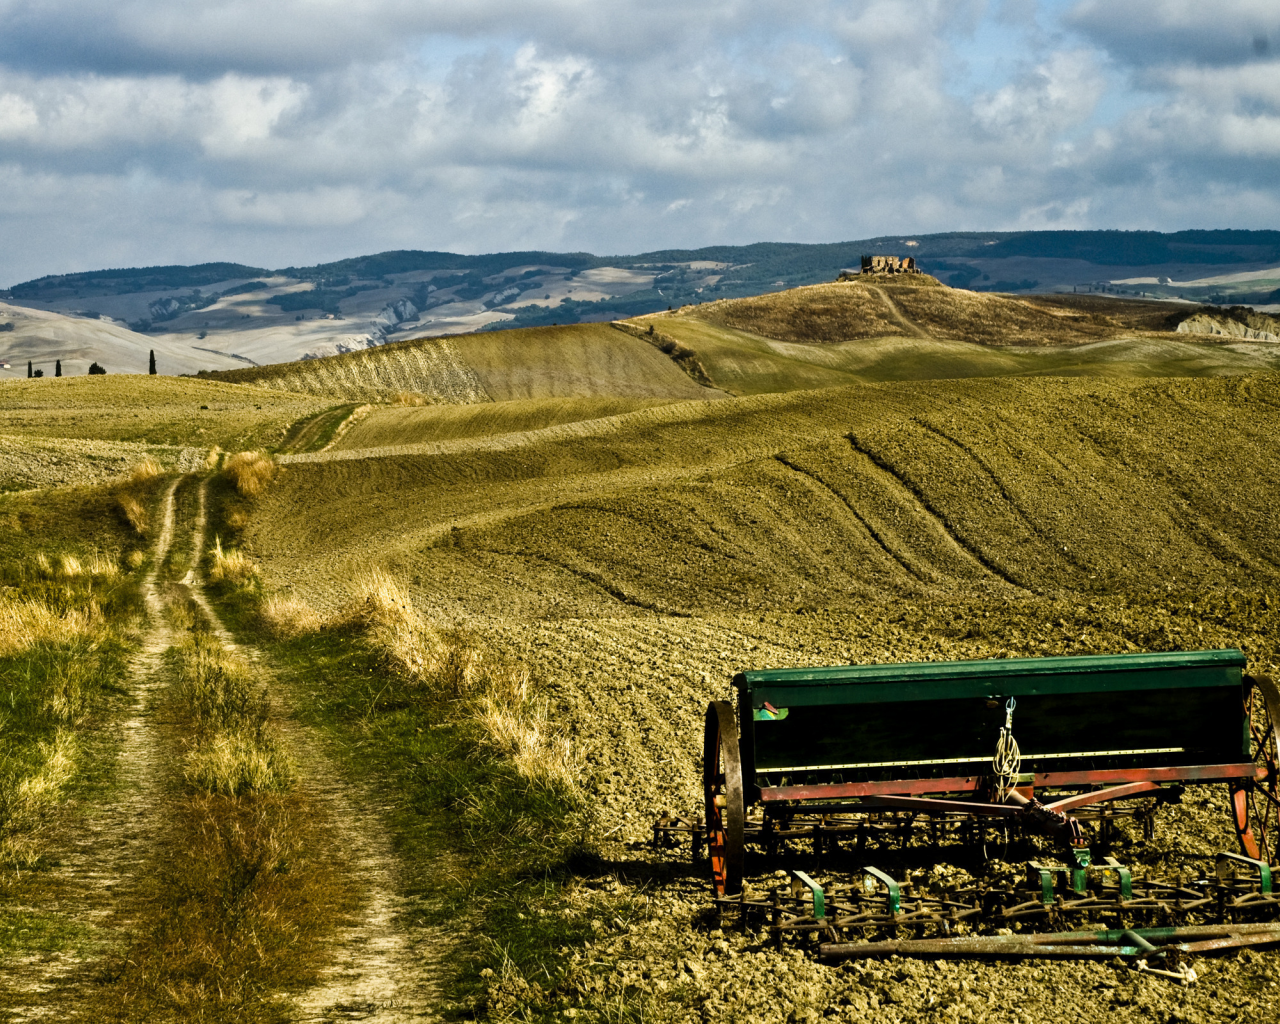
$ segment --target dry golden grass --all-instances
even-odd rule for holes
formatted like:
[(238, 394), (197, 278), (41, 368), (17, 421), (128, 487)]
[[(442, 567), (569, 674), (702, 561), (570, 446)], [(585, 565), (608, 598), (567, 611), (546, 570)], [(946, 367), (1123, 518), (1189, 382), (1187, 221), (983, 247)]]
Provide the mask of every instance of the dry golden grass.
[(325, 623), (321, 615), (304, 600), (293, 596), (276, 594), (266, 598), (259, 607), (259, 616), (266, 627), (276, 638), (289, 639), (319, 631)]
[(145, 536), (149, 525), (149, 519), (146, 508), (136, 496), (127, 493), (123, 493), (118, 496), (119, 507), (127, 520), (139, 536)]
[(221, 544), (220, 537), (216, 537), (208, 576), (212, 582), (244, 587), (253, 585), (258, 577), (257, 566), (239, 549), (224, 550)]
[(378, 654), (385, 670), (406, 683), (428, 700), (451, 702), (463, 718), (472, 720), (479, 728), (482, 744), (509, 761), (525, 783), (571, 792), (578, 785), (582, 771), (569, 740), (553, 728), (547, 705), (533, 693), (527, 668), (492, 662), (480, 650), (460, 639), (449, 642), (419, 614), (406, 591), (388, 573), (377, 569), (362, 580), (356, 601), (333, 622), (364, 628), (366, 642)]
[[(720, 301), (682, 311), (682, 316), (693, 316), (711, 323), (783, 341), (800, 342), (827, 342), (910, 334), (895, 317), (879, 292), (862, 284), (832, 283), (798, 288), (754, 297)], [(662, 318), (654, 318), (660, 331)]]
[(1024, 300), (997, 294), (972, 292), (959, 289), (915, 289), (894, 286), (884, 288), (905, 316), (928, 334), (936, 338), (958, 340), (996, 346), (1017, 345), (1056, 345), (1079, 344), (1124, 333), (1123, 329), (1053, 312), (1042, 306)]
[(414, 392), (397, 392), (390, 396), (389, 403), (392, 406), (407, 407), (422, 407), (429, 404), (425, 395)]
[(554, 729), (546, 702), (526, 699), (519, 702), (506, 702), (487, 694), (478, 701), (476, 720), (482, 729), (485, 744), (509, 760), (522, 779), (531, 784), (569, 791), (574, 790), (582, 780), (582, 765), (575, 757), (571, 740)]
[(134, 531), (140, 536), (145, 536), (149, 528), (149, 519), (147, 500), (156, 483), (164, 474), (163, 467), (154, 459), (147, 457), (137, 463), (114, 483), (111, 489), (120, 510)]
[(236, 729), (218, 731), (202, 741), (187, 753), (184, 759), (184, 776), (189, 785), (209, 793), (226, 796), (287, 790), (293, 784), (295, 777), (293, 767), (273, 736)]
[(836, 342), (891, 336), (921, 336), (999, 346), (1070, 345), (1127, 335), (1136, 330), (1172, 330), (1168, 304), (1115, 303), (1105, 310), (1077, 308), (1069, 300), (1077, 297), (1016, 297), (946, 287), (927, 275), (880, 275), (829, 284), (809, 286), (748, 298), (725, 300), (633, 321), (637, 324), (653, 323), (661, 331), (664, 321), (676, 322), (690, 318), (780, 341), (797, 343)]
[(84, 607), (60, 610), (39, 599), (33, 598), (10, 598), (0, 592), (0, 656), (7, 656), (28, 650), (39, 644), (57, 644), (76, 638), (93, 636), (104, 628), (104, 621), (97, 603), (90, 599)]
[(247, 451), (232, 455), (224, 462), (223, 471), (231, 480), (242, 497), (255, 498), (261, 496), (276, 478), (280, 471), (280, 467), (273, 457), (263, 451)]
[(84, 1018), (102, 1021), (225, 1021), (240, 1024), (280, 1024), (287, 1016), (280, 994), (317, 984), (319, 969), (332, 949), (324, 940), (355, 906), (356, 896), (350, 880), (338, 870), (334, 835), (326, 826), (323, 810), (294, 793), (243, 798), (196, 794), (173, 809), (164, 847), (155, 851), (151, 896), (131, 947), (112, 958), (94, 1007)]
[(446, 648), (438, 633), (430, 627), (414, 607), (408, 594), (393, 578), (380, 569), (374, 569), (358, 581), (356, 598), (352, 604), (333, 621), (335, 626), (352, 625), (365, 630), (367, 640), (380, 657), (387, 671), (408, 681), (422, 683), (435, 676), (443, 664)]
[(272, 723), (270, 703), (250, 664), (228, 652), (212, 634), (194, 631), (177, 650), (179, 681), (174, 695), (177, 715), (190, 721), (195, 733), (194, 743), (184, 758), (184, 774), (189, 784), (208, 793), (235, 796), (243, 793), (285, 791), (294, 783), (295, 772)]
[(165, 474), (163, 468), (154, 458), (147, 457), (132, 466), (122, 479), (123, 485), (131, 488), (141, 486), (152, 482)]
[(84, 660), (68, 660), (59, 664), (46, 684), (48, 688), (43, 710), (51, 718), (65, 725), (78, 726), (83, 723), (89, 709), (89, 701), (87, 692), (88, 672)]

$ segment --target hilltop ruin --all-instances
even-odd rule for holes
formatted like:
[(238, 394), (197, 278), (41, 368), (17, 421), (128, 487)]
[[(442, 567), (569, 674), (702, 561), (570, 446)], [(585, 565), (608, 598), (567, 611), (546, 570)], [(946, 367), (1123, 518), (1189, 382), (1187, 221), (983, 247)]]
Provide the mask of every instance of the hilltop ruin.
[[(901, 257), (890, 255), (862, 255), (860, 274), (919, 274), (923, 272), (918, 268), (914, 257)], [(849, 280), (858, 276), (859, 271), (845, 270), (840, 273), (838, 280)]]

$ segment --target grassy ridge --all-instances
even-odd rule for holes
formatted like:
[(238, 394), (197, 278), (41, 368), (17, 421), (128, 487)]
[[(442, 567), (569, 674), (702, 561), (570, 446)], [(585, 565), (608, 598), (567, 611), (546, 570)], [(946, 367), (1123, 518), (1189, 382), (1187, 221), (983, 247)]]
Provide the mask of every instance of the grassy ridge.
[(103, 376), (8, 381), (0, 389), (0, 434), (68, 438), (82, 438), (195, 447), (221, 447), (232, 451), (276, 443), (293, 420), (320, 410), (326, 404), (304, 396), (188, 378), (111, 374)]

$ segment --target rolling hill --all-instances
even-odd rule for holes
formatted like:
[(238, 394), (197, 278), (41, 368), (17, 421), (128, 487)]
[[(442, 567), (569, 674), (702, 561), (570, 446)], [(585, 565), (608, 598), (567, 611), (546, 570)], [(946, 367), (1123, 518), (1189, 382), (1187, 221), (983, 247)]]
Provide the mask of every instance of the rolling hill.
[[(202, 376), (356, 402), (386, 401), (408, 391), (435, 405), (579, 397), (703, 399), (820, 388), (870, 382), (1005, 376), (1212, 376), (1248, 373), (1280, 367), (1280, 346), (1265, 339), (1244, 337), (1232, 314), (1264, 327), (1275, 322), (1259, 314), (1126, 299), (1100, 295), (1004, 296), (945, 287), (928, 275), (858, 276), (853, 279), (695, 305), (607, 324), (581, 324), (412, 340), (342, 355), (273, 366), (202, 372)], [(1190, 318), (1198, 330), (1218, 324), (1218, 334), (1192, 333), (1182, 328)]]
[(87, 325), (107, 322), (150, 338), (147, 348), (166, 344), (200, 352), (198, 366), (274, 364), (358, 350), (408, 338), (623, 319), (696, 303), (755, 296), (830, 281), (866, 253), (912, 254), (923, 268), (951, 286), (987, 293), (1115, 295), (1185, 303), (1275, 305), (1280, 295), (1280, 233), (1264, 231), (1102, 232), (983, 232), (876, 238), (829, 244), (765, 243), (613, 256), (533, 251), (470, 256), (443, 252), (393, 251), (307, 267), (268, 269), (231, 263), (108, 270), (50, 276), (12, 286), (0, 298), (14, 305), (71, 315), (83, 335), (46, 335), (25, 357), (52, 365), (54, 358), (111, 360), (113, 351), (94, 356), (100, 338)]

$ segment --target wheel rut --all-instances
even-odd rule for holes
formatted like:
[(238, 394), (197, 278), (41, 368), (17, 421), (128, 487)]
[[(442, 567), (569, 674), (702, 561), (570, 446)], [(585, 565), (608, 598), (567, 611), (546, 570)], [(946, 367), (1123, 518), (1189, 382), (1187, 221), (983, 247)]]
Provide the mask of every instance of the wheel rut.
[(871, 289), (879, 295), (895, 320), (913, 337), (932, 339), (932, 335), (919, 325), (907, 318), (886, 291), (881, 286), (871, 286)]
[[(365, 897), (356, 918), (339, 928), (330, 948), (331, 961), (317, 987), (291, 998), (297, 1021), (371, 1020), (383, 1024), (438, 1019), (434, 1008), (441, 999), (439, 980), (445, 971), (448, 943), (439, 929), (419, 923), (414, 914), (426, 908), (401, 893), (399, 864), (383, 817), (390, 809), (378, 805), (370, 794), (343, 777), (314, 735), (292, 717), (279, 692), (272, 693), (272, 701), (306, 793), (327, 811), (351, 873), (361, 881)], [(208, 600), (199, 569), (207, 528), (207, 482), (202, 482), (197, 493), (198, 512), (194, 523), (192, 568), (182, 581), (224, 645), (248, 661), (264, 666), (266, 660), (260, 650), (235, 641)]]
[(1000, 582), (1024, 593), (1032, 592), (977, 548), (966, 542), (946, 519), (928, 500), (926, 496), (897, 474), (884, 460), (868, 447), (864, 446), (855, 435), (845, 435), (855, 453), (865, 458), (869, 467), (881, 474), (880, 479), (887, 488), (893, 489), (906, 498), (918, 509), (920, 514), (933, 522), (942, 536), (955, 553), (981, 571), (995, 578)]

